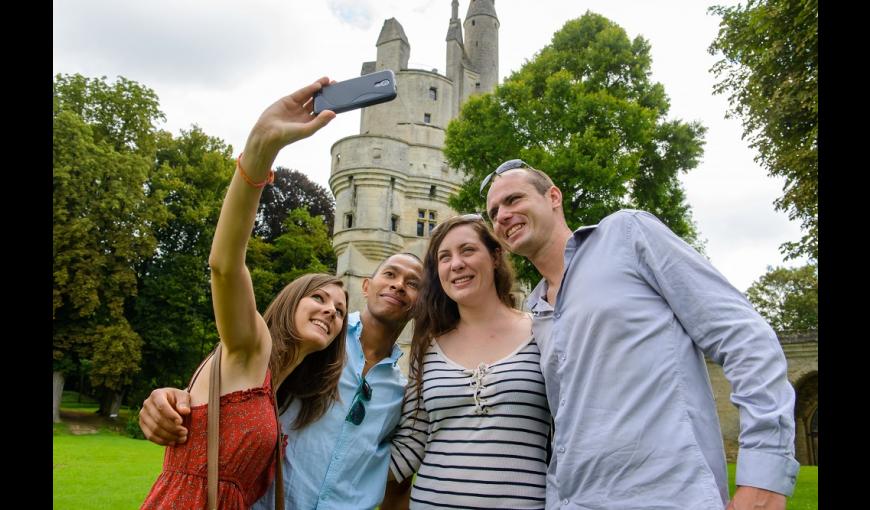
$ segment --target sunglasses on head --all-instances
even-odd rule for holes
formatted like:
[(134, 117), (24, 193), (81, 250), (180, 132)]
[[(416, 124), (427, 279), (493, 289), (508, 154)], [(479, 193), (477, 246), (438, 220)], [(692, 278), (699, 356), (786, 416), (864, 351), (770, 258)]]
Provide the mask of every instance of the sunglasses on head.
[(430, 233), (430, 236), (435, 234), (441, 226), (448, 221), (453, 220), (458, 218), (463, 221), (475, 221), (486, 222), (485, 217), (480, 213), (468, 213), (466, 214), (458, 215), (450, 218), (444, 222), (440, 223), (434, 227)]
[(365, 379), (364, 377), (361, 384), (356, 393), (349, 411), (345, 420), (355, 425), (360, 425), (365, 417), (366, 411), (363, 401), (367, 402), (371, 400), (372, 395), (372, 391), (371, 387)]
[(521, 168), (533, 168), (521, 159), (513, 159), (504, 162), (484, 178), (480, 186), (479, 192), (482, 198), (486, 198), (483, 192), (486, 187), (494, 177), (510, 170)]

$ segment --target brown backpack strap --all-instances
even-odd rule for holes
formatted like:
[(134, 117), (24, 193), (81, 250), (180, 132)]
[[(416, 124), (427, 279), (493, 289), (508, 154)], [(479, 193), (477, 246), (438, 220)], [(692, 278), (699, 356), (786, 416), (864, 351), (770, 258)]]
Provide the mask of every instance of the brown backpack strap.
[(279, 413), (277, 403), (277, 390), (272, 391), (272, 398), (275, 411), (278, 432), (277, 441), (275, 452), (275, 510), (284, 510), (284, 496), (283, 473), (283, 461), (281, 455), (281, 448), (283, 443), (282, 438), (283, 434), (279, 417)]
[[(207, 506), (208, 510), (216, 510), (218, 501), (219, 457), (219, 424), (220, 402), (220, 369), (221, 347), (220, 342), (214, 351), (210, 379), (207, 426), (207, 477), (208, 495)], [(275, 411), (277, 430), (277, 441), (275, 451), (275, 510), (284, 510), (283, 462), (281, 457), (282, 435), (282, 430), (279, 418), (276, 395), (273, 390), (272, 398)]]
[(220, 369), (221, 345), (220, 342), (214, 352), (210, 377), (208, 410), (207, 415), (207, 479), (208, 493), (207, 506), (208, 510), (216, 510), (218, 505), (219, 449), (219, 424), (220, 402)]

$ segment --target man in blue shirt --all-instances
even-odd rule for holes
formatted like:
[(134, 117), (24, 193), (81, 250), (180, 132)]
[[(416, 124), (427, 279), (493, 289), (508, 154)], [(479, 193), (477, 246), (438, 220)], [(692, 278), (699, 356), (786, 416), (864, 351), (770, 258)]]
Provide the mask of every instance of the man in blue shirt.
[[(487, 195), (487, 210), (498, 238), (513, 252), (528, 258), (544, 277), (528, 298), (554, 425), (553, 455), (547, 474), (547, 508), (716, 510), (783, 509), (794, 488), (798, 465), (794, 457), (794, 392), (787, 379), (785, 358), (774, 332), (737, 290), (701, 256), (650, 213), (624, 209), (605, 218), (597, 225), (570, 231), (564, 216), (561, 192), (545, 174), (518, 160), (507, 161), (482, 182), (481, 191), (493, 179)], [(727, 471), (716, 407), (703, 355), (721, 365), (732, 388), (731, 400), (740, 410), (740, 427), (735, 494), (729, 504)]]
[[(388, 257), (363, 284), (363, 293), (366, 299), (365, 309), (348, 315), (347, 359), (339, 384), (341, 401), (336, 403), (317, 421), (300, 430), (291, 427), (298, 411), (298, 400), (280, 415), (283, 432), (289, 436), (283, 466), (286, 506), (295, 509), (325, 509), (374, 508), (383, 500), (390, 456), (390, 438), (399, 418), (406, 380), (396, 363), (403, 352), (394, 344), (409, 319), (423, 275), (422, 263), (414, 254), (402, 253)], [(154, 391), (146, 400), (140, 413), (140, 425), (148, 440), (163, 445), (185, 442), (187, 431), (182, 425), (181, 414), (189, 415), (189, 394), (179, 389), (163, 388)], [(358, 425), (348, 418), (348, 413), (364, 376), (371, 389), (371, 399), (364, 404), (365, 414)], [(252, 508), (274, 509), (274, 482), (267, 492)], [(390, 484), (387, 489), (396, 492), (392, 496), (401, 497), (408, 488)]]

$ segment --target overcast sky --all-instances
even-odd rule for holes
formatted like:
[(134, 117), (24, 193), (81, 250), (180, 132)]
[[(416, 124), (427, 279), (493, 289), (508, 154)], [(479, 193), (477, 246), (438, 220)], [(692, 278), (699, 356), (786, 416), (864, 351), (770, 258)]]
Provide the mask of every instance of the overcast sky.
[[(194, 124), (232, 145), (236, 155), (243, 149), (248, 131), (264, 108), (276, 99), (325, 74), (336, 81), (358, 76), (363, 62), (375, 59), (377, 38), (384, 20), (394, 16), (402, 25), (411, 45), (409, 67), (445, 71), (445, 41), (452, 0), (240, 0), (53, 0), (53, 72), (115, 79), (119, 74), (155, 90), (167, 119), (160, 127), (176, 134)], [(712, 263), (742, 292), (771, 265), (795, 265), (806, 260), (784, 263), (777, 246), (800, 238), (799, 226), (774, 209), (773, 201), (782, 194), (783, 179), (768, 178), (743, 139), (740, 120), (724, 118), (728, 99), (712, 94), (714, 79), (709, 70), (717, 59), (706, 52), (718, 30), (718, 18), (706, 13), (709, 4), (737, 5), (735, 1), (677, 0), (538, 0), (530, 2), (498, 0), (495, 5), (500, 22), (499, 75), (502, 80), (536, 54), (567, 21), (590, 11), (603, 15), (625, 29), (630, 39), (640, 35), (652, 44), (652, 79), (662, 83), (671, 101), (670, 118), (700, 122), (708, 128), (704, 156), (699, 166), (681, 178)], [(340, 138), (359, 133), (359, 111), (343, 113), (318, 134), (281, 151), (275, 165), (298, 169), (328, 189), (331, 145)], [(470, 0), (459, 1), (459, 14), (464, 19)]]

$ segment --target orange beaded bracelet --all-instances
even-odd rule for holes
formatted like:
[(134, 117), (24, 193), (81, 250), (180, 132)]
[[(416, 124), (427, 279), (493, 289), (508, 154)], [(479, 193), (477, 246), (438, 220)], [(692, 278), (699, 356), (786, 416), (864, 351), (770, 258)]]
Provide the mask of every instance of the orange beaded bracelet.
[(241, 163), (241, 158), (243, 153), (241, 153), (237, 159), (237, 167), (241, 175), (246, 182), (251, 186), (255, 188), (262, 188), (269, 184), (274, 183), (275, 171), (270, 169), (268, 178), (260, 183), (256, 183), (252, 181), (243, 169)]

